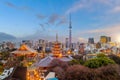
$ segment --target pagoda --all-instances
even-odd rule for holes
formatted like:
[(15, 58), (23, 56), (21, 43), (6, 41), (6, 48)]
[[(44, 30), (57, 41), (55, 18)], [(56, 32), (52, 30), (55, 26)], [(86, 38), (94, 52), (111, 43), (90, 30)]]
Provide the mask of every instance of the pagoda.
[(54, 57), (62, 57), (61, 48), (61, 44), (58, 40), (58, 35), (56, 33), (56, 40), (53, 44), (52, 52)]

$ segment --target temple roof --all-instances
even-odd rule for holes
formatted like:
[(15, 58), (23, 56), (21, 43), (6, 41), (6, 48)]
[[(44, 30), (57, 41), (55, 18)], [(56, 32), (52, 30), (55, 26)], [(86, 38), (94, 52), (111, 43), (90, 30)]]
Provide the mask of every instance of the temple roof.
[(18, 54), (22, 53), (26, 54), (37, 53), (37, 51), (31, 48), (24, 44), (22, 44), (19, 49), (18, 49), (15, 51), (14, 51), (10, 53)]
[(49, 65), (54, 58), (50, 56), (49, 56), (47, 57), (46, 57), (41, 60), (40, 60), (36, 66), (39, 67), (49, 67), (51, 65)]
[(60, 59), (61, 61), (68, 62), (72, 60), (73, 58), (70, 56), (65, 56), (58, 58), (50, 56), (49, 56), (47, 57), (46, 57), (41, 60), (37, 63), (36, 64), (37, 67), (50, 67), (50, 63), (51, 63), (53, 59)]

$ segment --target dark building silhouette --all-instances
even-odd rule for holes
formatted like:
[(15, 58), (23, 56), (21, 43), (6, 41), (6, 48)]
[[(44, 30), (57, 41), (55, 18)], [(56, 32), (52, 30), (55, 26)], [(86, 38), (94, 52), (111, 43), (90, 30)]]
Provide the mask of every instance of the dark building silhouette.
[(94, 38), (89, 38), (88, 41), (89, 44), (94, 44)]

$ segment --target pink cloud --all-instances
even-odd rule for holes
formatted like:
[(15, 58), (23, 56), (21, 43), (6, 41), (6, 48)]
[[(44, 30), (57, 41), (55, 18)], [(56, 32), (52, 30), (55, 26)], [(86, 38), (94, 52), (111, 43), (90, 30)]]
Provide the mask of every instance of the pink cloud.
[(116, 32), (116, 33), (120, 31), (120, 24), (116, 25), (110, 26), (108, 26), (104, 28), (91, 30), (86, 31), (79, 33), (82, 34), (90, 34), (103, 33), (112, 34)]
[(109, 12), (113, 13), (117, 13), (120, 12), (120, 6), (116, 6)]

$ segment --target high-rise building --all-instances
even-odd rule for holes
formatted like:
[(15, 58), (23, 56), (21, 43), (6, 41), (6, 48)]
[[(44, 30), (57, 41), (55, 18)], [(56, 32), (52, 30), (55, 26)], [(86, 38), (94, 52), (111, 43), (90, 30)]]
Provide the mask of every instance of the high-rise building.
[(89, 44), (94, 44), (94, 38), (89, 38), (88, 41)]
[(101, 36), (100, 39), (101, 44), (102, 43), (106, 43), (111, 42), (111, 37), (105, 36)]
[(76, 49), (77, 48), (77, 44), (76, 43), (72, 43), (72, 49)]
[(22, 40), (22, 44), (23, 43), (29, 46), (30, 47), (34, 46), (33, 45), (33, 41), (31, 40)]
[(69, 47), (69, 39), (67, 37), (65, 40), (65, 48), (68, 49)]
[(41, 47), (43, 51), (45, 51), (46, 45), (46, 40), (40, 39), (39, 42), (39, 47)]
[(103, 43), (107, 43), (107, 37), (105, 36), (101, 36), (100, 38), (100, 42)]
[(111, 37), (107, 37), (107, 42), (111, 42)]

